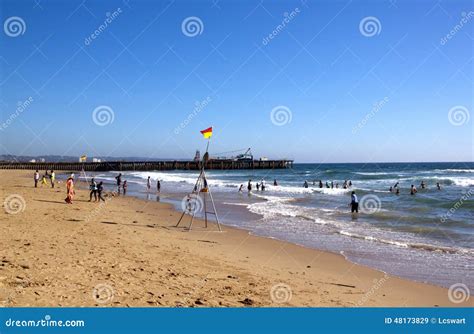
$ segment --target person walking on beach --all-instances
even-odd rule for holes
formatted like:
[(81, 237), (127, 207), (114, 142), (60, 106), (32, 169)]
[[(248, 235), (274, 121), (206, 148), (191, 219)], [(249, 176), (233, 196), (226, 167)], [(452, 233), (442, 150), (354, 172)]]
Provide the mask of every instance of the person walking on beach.
[(73, 175), (75, 174), (71, 174), (71, 176), (67, 179), (66, 183), (67, 195), (66, 200), (65, 198), (66, 203), (71, 204), (73, 203), (73, 199), (75, 194), (74, 187), (74, 180)]
[(411, 185), (410, 193), (411, 195), (415, 195), (417, 192), (417, 190), (415, 186), (413, 185)]
[(249, 193), (250, 193), (252, 189), (251, 180), (252, 179), (249, 179), (247, 188)]
[(120, 172), (119, 175), (115, 177), (116, 179), (118, 191), (118, 194), (120, 194), (120, 188), (122, 181), (121, 179), (122, 175)]
[(50, 177), (51, 183), (51, 187), (54, 188), (55, 184), (55, 173), (52, 169), (51, 171)]
[(97, 191), (98, 199), (99, 203), (101, 200), (105, 202), (105, 200), (102, 196), (103, 187), (103, 183), (101, 180), (97, 186)]
[(37, 186), (39, 179), (39, 173), (37, 169), (34, 174), (34, 185), (36, 189), (37, 187)]
[(149, 192), (151, 188), (151, 180), (150, 176), (148, 176), (147, 183), (147, 191)]
[(160, 192), (161, 190), (161, 185), (160, 180), (157, 180), (157, 192)]
[(94, 197), (94, 202), (98, 201), (97, 200), (97, 184), (94, 178), (92, 178), (90, 184), (89, 188), (90, 190), (90, 197), (89, 202), (93, 201), (92, 200), (93, 195)]
[(356, 197), (355, 191), (352, 191), (351, 196), (351, 204), (350, 202), (351, 209), (351, 213), (358, 213), (358, 209), (359, 205), (357, 195)]

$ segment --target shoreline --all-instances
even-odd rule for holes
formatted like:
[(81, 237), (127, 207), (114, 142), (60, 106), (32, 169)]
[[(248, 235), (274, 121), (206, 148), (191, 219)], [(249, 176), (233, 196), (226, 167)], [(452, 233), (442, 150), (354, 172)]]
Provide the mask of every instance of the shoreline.
[[(473, 306), (471, 299), (461, 303), (452, 303), (448, 297), (448, 289), (430, 284), (408, 280), (347, 260), (344, 255), (310, 248), (273, 238), (256, 235), (247, 230), (225, 225), (223, 234), (201, 230), (202, 220), (195, 219), (196, 228), (189, 233), (173, 226), (181, 214), (172, 204), (152, 202), (132, 197), (113, 197), (103, 205), (87, 202), (88, 191), (79, 189), (74, 204), (66, 205), (63, 200), (65, 196), (64, 183), (59, 183), (55, 189), (33, 189), (29, 171), (0, 171), (1, 178), (6, 180), (0, 188), (3, 200), (14, 192), (25, 198), (25, 210), (16, 214), (2, 213), (0, 222), (1, 240), (7, 250), (0, 260), (0, 306), (250, 306)], [(113, 298), (104, 303), (91, 295), (101, 283), (112, 292)], [(215, 230), (212, 224), (209, 230)]]

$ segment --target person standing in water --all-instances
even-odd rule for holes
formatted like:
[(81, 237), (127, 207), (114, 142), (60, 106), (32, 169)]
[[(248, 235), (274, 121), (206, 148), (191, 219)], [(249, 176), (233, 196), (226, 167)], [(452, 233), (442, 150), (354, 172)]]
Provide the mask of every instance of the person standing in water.
[(39, 179), (39, 173), (37, 169), (34, 174), (34, 187), (37, 188), (37, 186)]
[(304, 188), (308, 188), (308, 183), (305, 179), (303, 186)]
[(243, 188), (243, 184), (241, 184), (239, 188), (238, 192), (241, 193)]
[(438, 190), (441, 190), (440, 184), (438, 181), (436, 184)]
[(277, 181), (278, 180), (274, 179), (273, 185), (275, 186), (279, 185), (277, 183)]
[(250, 193), (252, 189), (251, 180), (252, 179), (249, 179), (247, 188), (249, 193)]
[(422, 188), (420, 189), (425, 189), (425, 185), (424, 181), (421, 181), (420, 187)]
[(399, 195), (400, 194), (400, 190), (398, 186), (396, 189), (396, 195)]
[(160, 192), (161, 190), (161, 185), (160, 180), (157, 180), (157, 192)]
[(260, 185), (257, 181), (256, 186), (257, 191), (261, 190), (260, 189)]
[(151, 180), (150, 176), (148, 176), (147, 183), (147, 191), (149, 192), (151, 188)]
[(319, 180), (319, 188), (323, 188), (323, 185), (322, 180)]
[(261, 185), (261, 190), (264, 191), (265, 191), (265, 182), (262, 178)]
[(118, 195), (119, 193), (120, 195), (120, 188), (122, 181), (121, 179), (122, 175), (120, 172), (119, 175), (115, 177), (117, 182)]
[(411, 185), (410, 193), (411, 195), (415, 195), (417, 192), (417, 190), (415, 186), (413, 185)]
[(127, 187), (128, 187), (127, 182), (128, 181), (124, 180), (122, 188), (123, 188), (123, 195), (126, 195)]
[(351, 196), (351, 204), (350, 202), (351, 209), (351, 213), (358, 213), (358, 209), (359, 205), (357, 195), (356, 197), (355, 191), (352, 191)]

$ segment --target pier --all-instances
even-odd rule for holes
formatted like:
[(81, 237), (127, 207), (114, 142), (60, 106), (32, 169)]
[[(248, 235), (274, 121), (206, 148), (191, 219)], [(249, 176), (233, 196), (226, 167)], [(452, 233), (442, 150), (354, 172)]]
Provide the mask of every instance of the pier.
[[(135, 161), (131, 162), (123, 161), (91, 162), (0, 162), (0, 169), (36, 170), (77, 171), (147, 171), (158, 170), (162, 171), (169, 170), (199, 170), (203, 162), (197, 161), (185, 161), (177, 160), (175, 161)], [(208, 170), (227, 170), (250, 169), (284, 169), (293, 167), (293, 160), (236, 160), (210, 159), (204, 167)]]

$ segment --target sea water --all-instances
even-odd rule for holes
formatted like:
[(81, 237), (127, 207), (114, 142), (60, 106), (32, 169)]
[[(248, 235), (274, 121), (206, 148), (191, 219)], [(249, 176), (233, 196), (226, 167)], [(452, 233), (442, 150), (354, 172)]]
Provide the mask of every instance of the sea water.
[[(256, 235), (280, 239), (304, 246), (343, 254), (350, 261), (379, 269), (394, 275), (447, 287), (455, 283), (465, 283), (473, 292), (474, 243), (474, 162), (464, 163), (393, 163), (341, 164), (295, 164), (292, 169), (258, 170), (207, 171), (207, 178), (214, 198), (221, 223), (245, 229)], [(128, 182), (128, 194), (149, 200), (173, 203), (178, 210), (182, 209), (183, 198), (192, 190), (199, 171), (151, 171), (147, 172), (122, 172), (124, 180)], [(96, 180), (104, 180), (109, 190), (113, 190), (114, 178), (119, 172), (95, 173)], [(352, 190), (357, 194), (360, 204), (359, 215), (351, 215), (349, 205)], [(265, 180), (266, 191), (256, 190), (256, 183)], [(149, 175), (153, 181), (151, 191), (146, 190), (146, 181)], [(398, 195), (388, 190), (398, 182), (400, 191)], [(161, 194), (156, 194), (156, 180), (161, 180)], [(352, 187), (343, 189), (344, 180), (352, 181)], [(419, 191), (414, 195), (409, 194), (412, 183)], [(251, 193), (246, 192), (249, 179), (253, 185)], [(333, 183), (334, 188), (326, 188), (325, 182)], [(422, 190), (420, 184), (423, 180), (427, 187)], [(244, 192), (237, 192), (242, 183)], [(319, 180), (323, 181), (323, 188), (319, 188)], [(304, 181), (308, 181), (308, 188), (303, 187)], [(441, 190), (437, 189), (436, 182), (440, 184)], [(276, 179), (278, 186), (272, 185)]]

